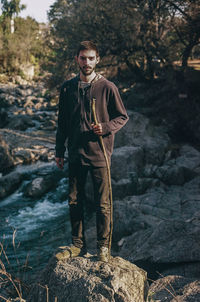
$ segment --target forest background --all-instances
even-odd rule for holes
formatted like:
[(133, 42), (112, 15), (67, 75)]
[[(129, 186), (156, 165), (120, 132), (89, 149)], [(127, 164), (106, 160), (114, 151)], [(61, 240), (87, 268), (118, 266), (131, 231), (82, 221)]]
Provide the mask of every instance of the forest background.
[(165, 69), (173, 66), (174, 62), (181, 61), (182, 72), (186, 70), (189, 58), (199, 58), (200, 54), (199, 40), (200, 34), (200, 5), (199, 0), (176, 1), (170, 0), (149, 0), (145, 1), (129, 0), (97, 1), (87, 0), (57, 0), (50, 8), (48, 13), (49, 25), (40, 24), (30, 17), (22, 18), (17, 16), (25, 7), (20, 0), (1, 0), (2, 12), (0, 19), (0, 72), (8, 75), (19, 72), (21, 65), (30, 63), (36, 65), (39, 75), (47, 69), (53, 76), (55, 86), (75, 70), (73, 59), (77, 45), (82, 40), (92, 40), (98, 44), (102, 60), (101, 68), (107, 69), (116, 67), (118, 73), (130, 72), (136, 80), (142, 80), (153, 79), (158, 66)]
[[(76, 52), (77, 44), (83, 40), (93, 40), (100, 48), (101, 61), (97, 68), (108, 77), (114, 79), (120, 88), (120, 82), (124, 92), (140, 82), (141, 88), (139, 93), (149, 90), (149, 94), (140, 99), (139, 107), (154, 106), (153, 114), (157, 123), (173, 123), (172, 130), (169, 134), (199, 144), (200, 140), (193, 132), (199, 127), (199, 122), (193, 118), (194, 114), (200, 111), (198, 97), (199, 93), (200, 25), (200, 0), (144, 0), (115, 0), (111, 1), (103, 0), (56, 0), (48, 12), (48, 24), (40, 23), (30, 17), (22, 18), (17, 15), (26, 7), (19, 0), (1, 0), (2, 12), (0, 19), (0, 82), (7, 81), (17, 74), (26, 78), (25, 70), (31, 66), (34, 67), (34, 80), (45, 80), (50, 89), (59, 88), (65, 79), (72, 77), (77, 70), (73, 59)], [(165, 113), (178, 106), (177, 115)], [(158, 86), (164, 88), (159, 93)], [(190, 94), (190, 103), (186, 102)], [(132, 105), (137, 107), (137, 101)], [(183, 101), (180, 106), (180, 98)]]

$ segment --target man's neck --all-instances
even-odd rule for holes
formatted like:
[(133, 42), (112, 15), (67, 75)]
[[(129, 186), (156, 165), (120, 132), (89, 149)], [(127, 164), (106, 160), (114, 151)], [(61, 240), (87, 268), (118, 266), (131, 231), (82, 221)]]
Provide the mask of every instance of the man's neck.
[(96, 77), (96, 74), (93, 70), (92, 74), (88, 75), (84, 75), (81, 71), (80, 74), (80, 79), (85, 82), (90, 83), (91, 83), (94, 78)]

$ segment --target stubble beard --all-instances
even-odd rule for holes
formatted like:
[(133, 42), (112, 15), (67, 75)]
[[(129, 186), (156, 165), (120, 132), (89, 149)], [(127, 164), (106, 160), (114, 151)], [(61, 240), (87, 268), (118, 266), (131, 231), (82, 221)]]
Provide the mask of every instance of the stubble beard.
[(95, 69), (96, 68), (90, 68), (87, 70), (86, 70), (82, 67), (79, 66), (80, 69), (84, 76), (88, 76), (92, 74)]

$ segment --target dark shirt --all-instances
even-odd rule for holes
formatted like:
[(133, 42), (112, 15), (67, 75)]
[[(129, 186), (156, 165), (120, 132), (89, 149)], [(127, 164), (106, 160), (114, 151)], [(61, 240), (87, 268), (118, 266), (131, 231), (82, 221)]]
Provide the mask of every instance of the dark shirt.
[(84, 165), (90, 165), (98, 167), (102, 167), (106, 166), (105, 159), (99, 143), (99, 137), (93, 133), (91, 125), (94, 121), (92, 113), (91, 103), (93, 98), (95, 98), (96, 107), (96, 111), (98, 122), (102, 124), (103, 136), (104, 143), (109, 161), (113, 151), (114, 139), (115, 133), (128, 122), (128, 117), (117, 88), (114, 84), (103, 77), (97, 77), (96, 81), (92, 82), (90, 86), (83, 88), (81, 88), (79, 76), (65, 82), (62, 86), (60, 94), (59, 104), (58, 125), (56, 137), (56, 157), (64, 158), (65, 142), (68, 138), (68, 148), (69, 162), (73, 163), (77, 163), (81, 162)]

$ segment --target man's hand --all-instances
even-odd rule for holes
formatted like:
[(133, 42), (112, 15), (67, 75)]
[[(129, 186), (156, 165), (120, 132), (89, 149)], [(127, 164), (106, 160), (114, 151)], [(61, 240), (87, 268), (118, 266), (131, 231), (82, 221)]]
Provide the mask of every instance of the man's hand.
[(93, 132), (97, 135), (101, 136), (102, 134), (102, 125), (100, 124), (95, 125), (94, 123), (92, 124), (91, 124)]
[(57, 167), (60, 169), (63, 169), (64, 165), (64, 158), (60, 158), (56, 157), (55, 159)]

